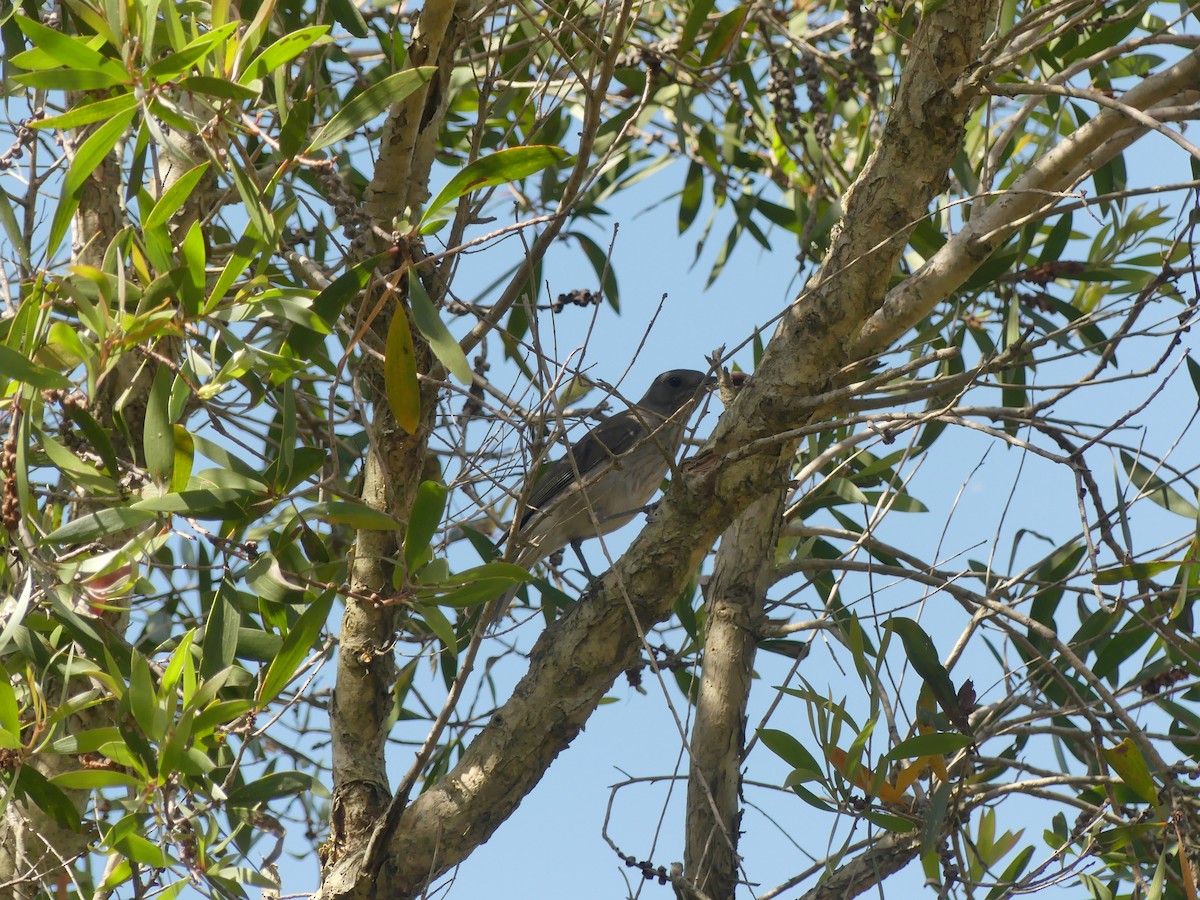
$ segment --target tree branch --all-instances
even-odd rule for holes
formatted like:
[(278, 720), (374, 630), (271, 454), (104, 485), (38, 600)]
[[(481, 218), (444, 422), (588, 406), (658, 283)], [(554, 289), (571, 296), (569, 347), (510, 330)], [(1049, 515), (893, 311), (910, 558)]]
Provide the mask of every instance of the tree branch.
[[(1092, 174), (1148, 130), (1147, 126), (1129, 117), (1126, 110), (1105, 109), (1038, 159), (1002, 196), (986, 208), (975, 211), (962, 230), (943, 245), (913, 275), (887, 293), (883, 306), (868, 319), (850, 351), (855, 358), (869, 355), (889, 345), (964, 282), (1009, 237), (1032, 219), (1048, 216), (1060, 199), (1059, 195)], [(1154, 115), (1154, 105), (1173, 103), (1179, 94), (1189, 94), (1200, 78), (1200, 51), (1194, 51), (1175, 65), (1146, 79), (1122, 96), (1123, 107)]]
[[(745, 742), (746, 712), (757, 645), (757, 635), (772, 574), (774, 555), (784, 504), (784, 491), (779, 488), (751, 504), (722, 537), (710, 590), (708, 624), (692, 740), (686, 823), (685, 878), (696, 888), (716, 898), (733, 898), (738, 881), (739, 859), (737, 851), (740, 828), (741, 767)], [(786, 472), (790, 456), (781, 459), (782, 474)]]

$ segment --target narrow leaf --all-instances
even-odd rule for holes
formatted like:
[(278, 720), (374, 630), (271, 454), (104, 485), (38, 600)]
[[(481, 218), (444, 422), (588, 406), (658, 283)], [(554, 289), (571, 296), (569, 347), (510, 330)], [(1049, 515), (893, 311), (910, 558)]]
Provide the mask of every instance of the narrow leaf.
[(393, 311), (386, 340), (384, 370), (384, 382), (386, 398), (398, 425), (410, 434), (415, 434), (420, 425), (421, 419), (419, 383), (417, 379), (415, 352), (407, 315), (401, 307)]
[(472, 381), (472, 371), (464, 353), (438, 314), (419, 279), (410, 268), (408, 281), (409, 289), (409, 300), (414, 322), (418, 329), (428, 342), (435, 355), (460, 382), (469, 386)]
[[(887, 622), (889, 627), (900, 635), (908, 659), (914, 669), (932, 691), (938, 703), (952, 720), (965, 718), (960, 715), (957, 695), (948, 672), (942, 664), (932, 641), (915, 620), (902, 617), (894, 617)], [(961, 727), (960, 722), (955, 721), (956, 726)]]
[(174, 435), (168, 413), (172, 375), (167, 366), (158, 366), (148, 397), (143, 442), (146, 465), (156, 484), (161, 487), (170, 484), (175, 454)]
[(934, 733), (932, 734), (918, 735), (898, 743), (884, 758), (887, 761), (953, 753), (971, 744), (971, 737), (956, 733)]
[(540, 145), (530, 145), (502, 150), (471, 163), (454, 175), (428, 206), (420, 224), (444, 215), (444, 207), (456, 202), (467, 193), (487, 187), (513, 182), (561, 162), (569, 157), (568, 152), (556, 146)]
[(63, 375), (32, 362), (23, 355), (7, 346), (0, 344), (0, 371), (5, 379), (14, 379), (42, 390), (53, 389), (64, 389), (70, 386), (70, 380)]
[(328, 618), (335, 594), (329, 590), (308, 607), (288, 632), (278, 653), (272, 661), (257, 696), (260, 709), (273, 701), (292, 679), (304, 658), (316, 646), (318, 637)]
[(402, 101), (429, 81), (435, 71), (435, 67), (421, 67), (396, 73), (375, 84), (356, 97), (345, 106), (321, 129), (306, 152), (311, 153), (329, 146), (348, 136), (398, 102)]
[(1127, 786), (1140, 798), (1158, 808), (1158, 791), (1145, 759), (1130, 738), (1126, 737), (1120, 744), (1103, 750), (1105, 758)]
[(209, 162), (206, 161), (196, 166), (184, 174), (165, 191), (143, 223), (143, 228), (147, 230), (164, 225), (190, 195), (209, 167)]
[(52, 532), (45, 539), (48, 544), (57, 544), (80, 543), (117, 534), (123, 531), (140, 526), (157, 518), (155, 512), (124, 507), (110, 507), (86, 515), (71, 521)]
[(55, 211), (46, 250), (46, 257), (53, 257), (61, 243), (80, 200), (80, 193), (85, 183), (103, 159), (113, 148), (133, 118), (135, 109), (128, 109), (116, 115), (90, 135), (79, 148), (63, 183), (63, 192)]
[(50, 117), (29, 123), (30, 127), (42, 129), (70, 130), (86, 124), (107, 119), (121, 112), (134, 109), (138, 103), (136, 95), (132, 92), (126, 92), (110, 98), (75, 107), (62, 115)]
[(412, 571), (416, 563), (427, 549), (436, 533), (445, 509), (448, 491), (445, 485), (432, 481), (424, 481), (420, 485), (413, 504), (404, 540), (404, 552), (408, 571)]

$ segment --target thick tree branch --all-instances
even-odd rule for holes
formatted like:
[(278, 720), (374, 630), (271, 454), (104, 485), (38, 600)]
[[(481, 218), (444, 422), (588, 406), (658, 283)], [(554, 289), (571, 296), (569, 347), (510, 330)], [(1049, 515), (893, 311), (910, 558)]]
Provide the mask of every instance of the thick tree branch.
[[(973, 213), (971, 219), (909, 278), (889, 292), (881, 308), (866, 322), (851, 351), (855, 358), (870, 355), (889, 345), (959, 286), (1011, 235), (1030, 221), (1050, 214), (1066, 192), (1088, 177), (1148, 130), (1146, 125), (1130, 117), (1125, 110), (1105, 109), (1042, 156), (994, 203)], [(1156, 119), (1154, 106), (1174, 104), (1181, 95), (1187, 99), (1200, 79), (1200, 51), (1194, 51), (1175, 65), (1147, 78), (1120, 98), (1125, 109), (1143, 111)]]
[[(737, 850), (740, 830), (741, 765), (745, 744), (746, 710), (765, 599), (772, 580), (774, 556), (785, 498), (782, 487), (753, 502), (722, 537), (709, 593), (709, 611), (701, 677), (690, 749), (691, 759), (687, 805), (685, 876), (688, 882), (712, 898), (734, 898), (738, 881), (739, 857)], [(791, 457), (781, 459), (781, 485)]]
[(432, 0), (424, 5), (407, 60), (411, 69), (432, 64), (438, 68), (430, 82), (393, 107), (389, 114), (378, 149), (379, 157), (371, 183), (367, 189), (364, 209), (376, 223), (387, 230), (393, 218), (415, 215), (429, 197), (428, 184), (441, 125), (449, 98), (448, 86), (459, 44), (465, 38), (477, 4), (468, 0)]
[[(331, 863), (346, 855), (360, 860), (372, 830), (381, 819), (391, 799), (385, 756), (395, 671), (393, 652), (395, 609), (356, 598), (389, 590), (402, 534), (369, 529), (358, 532), (350, 579), (351, 592), (342, 621), (336, 688), (331, 709), (331, 734), (335, 789), (331, 812)], [(393, 108), (387, 123), (375, 177), (367, 193), (366, 211), (384, 228), (397, 215), (420, 206), (427, 197), (432, 145), (440, 131), (448, 98), (445, 90), (473, 4), (440, 0), (424, 6), (408, 59), (413, 67), (433, 62), (438, 70), (430, 83)], [(376, 402), (369, 450), (364, 464), (362, 497), (365, 503), (406, 523), (417, 487), (426, 476), (428, 430), (436, 405), (436, 387), (423, 381), (421, 406), (427, 423), (411, 435), (398, 426), (387, 403)], [(368, 395), (380, 401), (385, 395), (381, 364), (366, 358), (358, 374), (373, 387)], [(435, 362), (426, 343), (416, 334), (417, 371), (427, 374)], [(407, 315), (402, 304), (388, 300), (388, 311), (373, 323), (383, 329), (391, 315)], [(373, 316), (380, 294), (372, 289), (364, 294), (363, 309)]]

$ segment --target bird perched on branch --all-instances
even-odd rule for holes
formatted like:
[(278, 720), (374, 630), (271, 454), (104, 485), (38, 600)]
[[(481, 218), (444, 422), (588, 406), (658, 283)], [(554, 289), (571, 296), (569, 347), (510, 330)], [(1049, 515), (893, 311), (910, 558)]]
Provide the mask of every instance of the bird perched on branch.
[[(582, 540), (610, 533), (636, 517), (660, 486), (676, 455), (695, 400), (716, 383), (716, 378), (694, 370), (678, 369), (659, 374), (637, 405), (603, 420), (570, 447), (566, 455), (550, 464), (528, 493), (527, 504), (516, 535), (517, 549), (513, 561), (526, 568), (572, 544), (577, 554)], [(515, 586), (496, 603), (490, 626), (502, 620), (515, 593)]]

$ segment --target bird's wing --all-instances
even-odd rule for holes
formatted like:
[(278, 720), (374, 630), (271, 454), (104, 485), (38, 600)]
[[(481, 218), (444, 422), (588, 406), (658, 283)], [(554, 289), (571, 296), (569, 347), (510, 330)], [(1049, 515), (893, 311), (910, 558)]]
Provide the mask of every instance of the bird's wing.
[[(575, 480), (576, 468), (583, 479), (611, 460), (633, 448), (647, 433), (646, 427), (633, 411), (629, 410), (605, 419), (572, 446), (566, 455), (547, 466), (543, 474), (531, 491), (527, 503), (528, 507), (522, 519), (522, 527), (535, 512), (542, 509)], [(642, 417), (653, 422), (655, 416), (643, 413)]]

